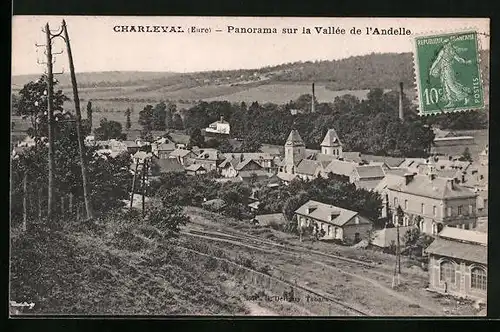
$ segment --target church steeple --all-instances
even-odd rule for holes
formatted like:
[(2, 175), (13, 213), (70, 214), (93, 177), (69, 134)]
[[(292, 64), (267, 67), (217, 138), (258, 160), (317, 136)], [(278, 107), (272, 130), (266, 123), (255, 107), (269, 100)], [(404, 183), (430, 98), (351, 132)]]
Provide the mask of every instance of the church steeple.
[(295, 172), (295, 168), (305, 157), (305, 146), (304, 142), (296, 129), (292, 129), (285, 143), (285, 172), (292, 174)]
[(329, 129), (324, 138), (324, 139), (321, 144), (321, 153), (323, 154), (327, 154), (336, 156), (338, 158), (342, 157), (342, 144), (335, 130), (336, 129)]

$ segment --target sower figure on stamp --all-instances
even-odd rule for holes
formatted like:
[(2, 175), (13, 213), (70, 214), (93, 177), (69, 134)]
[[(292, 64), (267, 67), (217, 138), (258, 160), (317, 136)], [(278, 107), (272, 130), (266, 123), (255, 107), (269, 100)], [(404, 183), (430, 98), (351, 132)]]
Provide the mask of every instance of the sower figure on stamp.
[(440, 50), (436, 59), (433, 63), (430, 69), (430, 75), (440, 79), (444, 90), (443, 93), (447, 103), (445, 107), (449, 107), (454, 105), (457, 102), (464, 100), (466, 105), (468, 102), (467, 96), (471, 92), (470, 88), (463, 86), (455, 77), (456, 74), (453, 68), (454, 61), (465, 64), (471, 64), (472, 60), (467, 60), (459, 56), (458, 53), (468, 50), (465, 48), (458, 48), (452, 45), (451, 40), (450, 42), (445, 43), (442, 49)]

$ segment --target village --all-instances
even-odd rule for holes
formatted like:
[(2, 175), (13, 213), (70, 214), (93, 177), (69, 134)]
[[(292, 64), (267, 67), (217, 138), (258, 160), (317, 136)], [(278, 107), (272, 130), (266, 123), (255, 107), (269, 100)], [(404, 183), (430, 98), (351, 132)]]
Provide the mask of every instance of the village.
[[(321, 144), (321, 150), (307, 150), (298, 130), (292, 129), (284, 146), (262, 145), (262, 152), (244, 153), (224, 153), (212, 148), (187, 147), (189, 139), (178, 135), (174, 138), (167, 134), (149, 142), (142, 139), (96, 141), (93, 135), (85, 138), (85, 145), (100, 147), (96, 152), (104, 158), (127, 154), (131, 159), (130, 171), (134, 176), (146, 168), (147, 177), (143, 181), (154, 181), (160, 174), (173, 173), (184, 173), (189, 176), (201, 176), (214, 173), (217, 182), (239, 182), (251, 184), (252, 188), (249, 207), (252, 212), (254, 223), (262, 225), (296, 223), (299, 229), (311, 228), (311, 232), (318, 241), (336, 240), (343, 245), (372, 246), (384, 249), (404, 246), (405, 234), (415, 229), (434, 240), (420, 253), (428, 256), (429, 291), (473, 299), (484, 305), (486, 299), (487, 261), (488, 171), (488, 146), (472, 161), (465, 160), (459, 155), (443, 155), (439, 153), (440, 143), (445, 146), (456, 144), (462, 147), (470, 137), (444, 137), (440, 131), (436, 131), (434, 155), (429, 158), (405, 158), (383, 157), (343, 151), (342, 140), (332, 127), (326, 134)], [(392, 217), (384, 228), (377, 229), (372, 221), (355, 211), (322, 202), (310, 200), (295, 211), (292, 220), (288, 220), (282, 213), (272, 214), (259, 213), (259, 181), (269, 187), (288, 186), (293, 180), (308, 181), (334, 176), (362, 188), (379, 194), (383, 203), (381, 218)], [(222, 118), (203, 130), (206, 136), (213, 137), (230, 136), (230, 124)], [(225, 203), (222, 199), (205, 200), (203, 204), (206, 209), (217, 212)], [(35, 144), (32, 138), (27, 137), (14, 148), (13, 157)], [(140, 208), (140, 199), (150, 199), (143, 193), (131, 193), (130, 207), (134, 199)]]
[[(308, 61), (307, 66), (318, 66), (309, 77), (298, 82), (300, 93), (287, 102), (229, 101), (224, 99), (172, 100), (161, 95), (155, 106), (144, 99), (137, 105), (144, 108), (133, 116), (133, 104), (125, 87), (114, 87), (128, 107), (110, 110), (94, 106), (103, 100), (80, 99), (66, 23), (64, 19), (57, 35), (45, 25), (47, 73), (12, 93), (10, 224), (12, 249), (11, 266), (11, 314), (41, 313), (98, 314), (313, 316), (486, 316), (488, 272), (488, 182), (489, 150), (487, 137), (488, 111), (451, 112), (423, 119), (412, 84), (405, 89), (399, 73), (373, 84), (359, 97), (351, 90), (343, 90), (334, 98), (318, 101), (316, 87), (319, 70), (332, 64)], [(305, 63), (296, 66), (268, 73), (254, 69), (245, 74), (231, 71), (174, 76), (172, 86), (187, 85), (194, 90), (232, 88), (237, 93), (276, 81), (287, 85), (286, 78), (301, 77)], [(63, 34), (69, 58), (71, 84), (60, 90), (53, 71), (51, 40)], [(138, 92), (170, 87), (161, 80), (140, 82)], [(30, 308), (16, 309), (17, 301), (34, 301)], [(319, 83), (323, 92), (335, 81), (333, 77)], [(82, 117), (80, 102), (86, 100), (86, 117)], [(67, 97), (68, 86), (72, 86), (73, 100)], [(360, 68), (351, 63), (345, 68)], [(100, 90), (97, 84), (88, 90)]]

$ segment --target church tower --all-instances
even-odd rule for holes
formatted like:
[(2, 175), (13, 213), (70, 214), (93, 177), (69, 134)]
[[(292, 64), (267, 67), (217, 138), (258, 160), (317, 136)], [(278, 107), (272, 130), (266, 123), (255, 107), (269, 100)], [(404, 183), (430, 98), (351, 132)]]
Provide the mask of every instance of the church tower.
[(335, 129), (329, 129), (322, 143), (321, 144), (321, 153), (335, 156), (337, 158), (341, 158), (342, 156), (342, 145), (336, 132)]
[(305, 158), (305, 145), (297, 130), (292, 129), (285, 143), (285, 172), (293, 175), (295, 171), (295, 167), (299, 164), (301, 160)]

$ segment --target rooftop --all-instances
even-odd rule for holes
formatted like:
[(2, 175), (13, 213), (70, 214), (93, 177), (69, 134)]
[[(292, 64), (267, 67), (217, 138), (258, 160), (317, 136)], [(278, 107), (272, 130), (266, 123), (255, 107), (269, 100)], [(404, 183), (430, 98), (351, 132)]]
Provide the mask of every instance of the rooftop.
[(292, 146), (305, 146), (304, 142), (300, 136), (297, 130), (293, 129), (290, 133), (285, 143), (285, 145)]
[[(311, 218), (325, 222), (339, 226), (343, 226), (350, 220), (354, 217), (358, 215), (358, 212), (353, 211), (327, 204), (311, 200), (310, 200), (295, 211), (295, 213), (311, 217)], [(308, 213), (308, 207), (313, 207), (315, 208), (312, 212)], [(332, 220), (330, 219), (333, 214), (336, 217)]]
[(322, 140), (321, 146), (328, 147), (332, 147), (339, 146), (342, 144), (341, 143), (335, 129), (329, 129), (325, 136), (323, 142)]
[(169, 156), (174, 157), (184, 157), (193, 152), (189, 151), (191, 150), (181, 149), (177, 149), (173, 151), (172, 151)]
[(304, 160), (301, 160), (297, 167), (296, 172), (296, 173), (301, 174), (307, 175), (311, 175), (311, 176), (316, 174), (316, 170), (322, 165), (318, 162), (313, 160), (302, 159)]
[(482, 245), (458, 242), (458, 241), (441, 238), (437, 237), (429, 246), (425, 251), (427, 253), (458, 259), (479, 263), (487, 265), (487, 247)]
[(411, 194), (439, 199), (457, 198), (464, 197), (473, 197), (477, 195), (475, 192), (458, 184), (454, 183), (454, 180), (446, 178), (436, 177), (432, 179), (427, 175), (415, 174), (409, 183), (402, 182), (390, 185), (388, 188), (395, 191), (409, 193)]
[(197, 171), (201, 169), (206, 170), (204, 166), (203, 168), (203, 165), (199, 164), (193, 164), (185, 168), (186, 171)]
[(183, 166), (175, 159), (171, 158), (165, 159), (160, 159), (154, 158), (152, 162), (159, 166), (160, 170), (161, 173), (174, 172), (183, 172), (184, 170)]
[(439, 237), (454, 240), (469, 242), (478, 244), (486, 246), (488, 241), (488, 237), (487, 233), (480, 232), (472, 230), (467, 230), (458, 228), (450, 227), (444, 227), (442, 231), (438, 235)]
[(363, 166), (359, 166), (355, 167), (355, 171), (359, 174), (360, 179), (377, 178), (383, 178), (385, 175), (384, 171), (382, 167), (377, 165), (365, 165)]
[(288, 222), (287, 221), (285, 217), (282, 213), (277, 213), (273, 214), (268, 214), (258, 215), (253, 218), (257, 220), (259, 225), (268, 225), (272, 223), (282, 224), (286, 224)]

